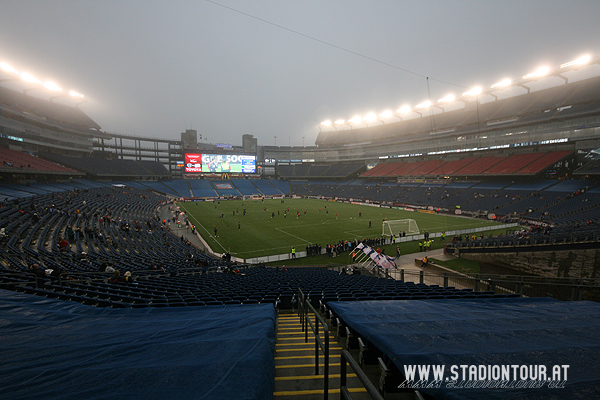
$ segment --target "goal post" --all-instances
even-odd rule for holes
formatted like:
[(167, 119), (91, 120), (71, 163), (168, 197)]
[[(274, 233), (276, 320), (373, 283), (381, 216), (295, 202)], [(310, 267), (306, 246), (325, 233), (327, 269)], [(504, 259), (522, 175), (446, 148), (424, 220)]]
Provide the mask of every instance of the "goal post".
[(397, 236), (403, 232), (410, 235), (419, 234), (420, 232), (417, 223), (414, 219), (403, 219), (400, 220), (383, 221), (382, 226), (382, 235)]

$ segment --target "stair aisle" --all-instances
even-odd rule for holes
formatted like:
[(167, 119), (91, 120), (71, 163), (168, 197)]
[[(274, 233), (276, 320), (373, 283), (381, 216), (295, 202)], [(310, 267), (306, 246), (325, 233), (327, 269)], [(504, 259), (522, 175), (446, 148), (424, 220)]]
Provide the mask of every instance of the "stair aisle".
[[(314, 335), (309, 327), (308, 343), (305, 343), (305, 335), (302, 331), (298, 315), (281, 315), (278, 317), (275, 362), (275, 372), (274, 399), (309, 400), (322, 400), (324, 396), (323, 362), (324, 358), (320, 351), (319, 364), (319, 375), (315, 375), (315, 344)], [(330, 334), (329, 399), (338, 399), (340, 382), (340, 356), (343, 349), (342, 344), (336, 342), (334, 335)], [(348, 386), (355, 400), (370, 399), (370, 397), (352, 370), (348, 367)], [(314, 315), (311, 315), (311, 320), (314, 321)]]

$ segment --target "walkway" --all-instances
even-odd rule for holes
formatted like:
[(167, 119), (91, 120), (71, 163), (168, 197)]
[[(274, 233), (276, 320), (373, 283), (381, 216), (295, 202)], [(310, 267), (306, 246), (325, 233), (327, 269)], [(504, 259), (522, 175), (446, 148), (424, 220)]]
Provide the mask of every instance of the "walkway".
[[(319, 364), (319, 374), (315, 375), (315, 342), (314, 335), (309, 328), (308, 343), (305, 343), (305, 334), (301, 329), (300, 320), (298, 314), (280, 314), (278, 318), (275, 364), (275, 375), (274, 400), (322, 400), (324, 396), (323, 355), (320, 351)], [(340, 373), (340, 360), (343, 344), (336, 341), (334, 335), (330, 332), (329, 399), (339, 399)], [(348, 368), (348, 387), (355, 400), (370, 399), (364, 388), (354, 373)], [(314, 313), (309, 316), (314, 321)]]

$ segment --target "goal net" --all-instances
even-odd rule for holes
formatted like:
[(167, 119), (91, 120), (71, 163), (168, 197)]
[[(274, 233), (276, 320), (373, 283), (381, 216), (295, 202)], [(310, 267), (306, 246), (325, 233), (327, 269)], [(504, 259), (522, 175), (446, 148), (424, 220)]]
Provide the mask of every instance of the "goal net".
[(396, 236), (400, 235), (404, 232), (411, 235), (419, 234), (419, 229), (416, 221), (412, 219), (404, 219), (400, 220), (383, 221), (382, 228), (382, 235)]

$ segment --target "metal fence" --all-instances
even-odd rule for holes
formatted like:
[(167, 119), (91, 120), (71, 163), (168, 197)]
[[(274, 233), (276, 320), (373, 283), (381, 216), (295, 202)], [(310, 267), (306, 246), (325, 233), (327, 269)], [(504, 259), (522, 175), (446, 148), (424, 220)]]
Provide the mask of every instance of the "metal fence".
[(399, 270), (396, 274), (392, 274), (392, 278), (446, 287), (453, 287), (463, 289), (471, 289), (475, 291), (493, 291), (497, 294), (519, 294), (526, 297), (550, 297), (567, 301), (577, 301), (581, 300), (600, 301), (600, 278), (557, 278), (534, 276), (486, 274), (476, 274), (470, 275), (466, 274), (446, 272), (442, 273), (426, 273), (422, 271), (413, 271)]
[[(467, 229), (446, 231), (445, 234), (447, 238), (455, 235), (462, 235), (472, 233), (477, 233), (494, 230), (514, 228), (519, 225), (516, 223), (510, 223), (508, 224), (503, 224)], [(279, 254), (267, 256), (251, 258), (243, 260), (245, 263), (252, 264), (266, 263), (280, 261), (290, 260), (292, 257), (291, 253), (287, 253), (283, 254)], [(393, 238), (390, 244), (407, 242), (424, 239), (424, 234), (417, 234), (415, 235), (409, 235), (402, 237), (397, 237)], [(296, 257), (298, 258), (307, 257), (307, 251), (296, 251)], [(442, 232), (433, 232), (428, 236), (431, 238), (441, 237)], [(320, 254), (325, 254), (326, 252), (324, 247)]]

